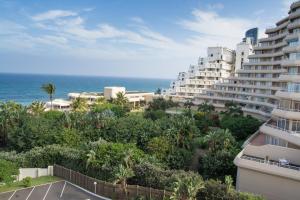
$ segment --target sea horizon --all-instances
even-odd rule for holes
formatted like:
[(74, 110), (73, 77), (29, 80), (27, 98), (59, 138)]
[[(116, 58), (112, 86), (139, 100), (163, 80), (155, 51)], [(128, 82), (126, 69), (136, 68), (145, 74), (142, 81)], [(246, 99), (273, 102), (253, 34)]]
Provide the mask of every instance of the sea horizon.
[(69, 92), (103, 92), (103, 88), (107, 86), (120, 86), (124, 87), (129, 91), (131, 90), (153, 92), (158, 88), (168, 88), (170, 83), (171, 79), (152, 78), (124, 77), (116, 77), (92, 75), (80, 75), (44, 74), (10, 73), (0, 73), (0, 101), (4, 102), (9, 101), (14, 101), (23, 105), (27, 105), (35, 101), (48, 101), (48, 95), (41, 90), (42, 83), (53, 83), (56, 87), (56, 92), (53, 98), (66, 99)]

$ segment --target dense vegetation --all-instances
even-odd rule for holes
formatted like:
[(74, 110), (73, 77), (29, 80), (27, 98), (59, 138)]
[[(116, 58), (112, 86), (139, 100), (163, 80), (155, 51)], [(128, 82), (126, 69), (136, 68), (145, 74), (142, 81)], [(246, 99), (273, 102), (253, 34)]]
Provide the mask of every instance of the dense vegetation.
[[(240, 150), (243, 141), (258, 129), (260, 122), (249, 116), (244, 117), (241, 108), (232, 103), (226, 105), (226, 111), (222, 113), (215, 112), (213, 106), (206, 103), (199, 105), (198, 111), (193, 110), (194, 105), (186, 104), (186, 110), (183, 114), (169, 115), (165, 112), (168, 108), (180, 106), (171, 100), (166, 100), (159, 98), (150, 103), (144, 112), (130, 112), (128, 101), (124, 96), (118, 94), (118, 98), (110, 102), (100, 99), (90, 108), (82, 98), (74, 101), (72, 105), (72, 112), (44, 111), (43, 103), (35, 102), (26, 107), (12, 102), (0, 103), (0, 136), (3, 149), (0, 153), (0, 164), (5, 165), (13, 163), (23, 167), (44, 167), (56, 163), (81, 172), (96, 178), (124, 185), (128, 183), (174, 191), (174, 199), (261, 199), (247, 194), (239, 193), (232, 189), (233, 180), (235, 180), (236, 168), (233, 163), (233, 159)], [(216, 193), (215, 197), (211, 198), (212, 193)], [(194, 168), (194, 172), (188, 171)]]

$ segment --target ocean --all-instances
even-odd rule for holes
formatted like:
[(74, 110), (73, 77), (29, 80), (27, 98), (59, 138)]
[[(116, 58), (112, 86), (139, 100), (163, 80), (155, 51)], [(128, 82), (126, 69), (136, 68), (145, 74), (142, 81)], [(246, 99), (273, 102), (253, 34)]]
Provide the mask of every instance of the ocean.
[(51, 83), (55, 84), (56, 88), (56, 92), (54, 98), (62, 98), (66, 99), (68, 93), (73, 92), (102, 92), (105, 86), (121, 86), (126, 87), (126, 90), (153, 91), (153, 92), (158, 88), (168, 88), (171, 80), (165, 79), (132, 78), (109, 77), (91, 76), (80, 76), (58, 75), (42, 75), (20, 74), (8, 74), (0, 73), (0, 101), (7, 101), (11, 100), (22, 104), (27, 105), (34, 101), (48, 101), (48, 95), (43, 91), (41, 89), (42, 84), (47, 83)]

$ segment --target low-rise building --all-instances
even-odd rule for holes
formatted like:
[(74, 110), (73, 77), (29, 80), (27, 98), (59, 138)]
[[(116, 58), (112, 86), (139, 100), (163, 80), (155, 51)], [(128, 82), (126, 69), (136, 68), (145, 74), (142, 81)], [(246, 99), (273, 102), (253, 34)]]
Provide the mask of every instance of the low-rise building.
[[(131, 106), (134, 108), (138, 107), (143, 106), (150, 101), (152, 101), (154, 94), (154, 92), (135, 91), (126, 91), (126, 87), (105, 87), (103, 92), (87, 92), (77, 93), (73, 92), (68, 94), (68, 100), (61, 99), (57, 99), (53, 100), (52, 105), (53, 110), (69, 111), (71, 108), (72, 101), (76, 99), (77, 98), (82, 98), (86, 100), (88, 104), (89, 105), (90, 105), (94, 104), (97, 100), (98, 99), (103, 98), (108, 101), (117, 98), (117, 94), (120, 93), (124, 94), (124, 97), (128, 99), (128, 102), (133, 105)], [(46, 108), (46, 110), (50, 110), (51, 108), (51, 103), (50, 101), (45, 104)]]

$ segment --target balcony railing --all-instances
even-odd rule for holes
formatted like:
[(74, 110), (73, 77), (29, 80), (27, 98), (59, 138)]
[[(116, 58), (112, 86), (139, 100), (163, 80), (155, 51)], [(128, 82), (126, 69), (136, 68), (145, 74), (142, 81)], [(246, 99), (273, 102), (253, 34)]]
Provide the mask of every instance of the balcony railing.
[(300, 166), (293, 164), (283, 164), (278, 161), (270, 160), (266, 160), (262, 158), (246, 155), (242, 155), (241, 158), (244, 159), (253, 161), (266, 164), (280, 167), (285, 168), (291, 169), (293, 170), (300, 171)]
[[(274, 119), (272, 119), (268, 120), (265, 124), (265, 125), (279, 130), (284, 131), (291, 134), (299, 134), (300, 132), (300, 131), (294, 131), (287, 129), (286, 128), (287, 125), (284, 126), (286, 127), (282, 127), (278, 126), (277, 120), (276, 122)], [(291, 123), (294, 121), (290, 121), (286, 120), (289, 122), (285, 124), (287, 124)]]

